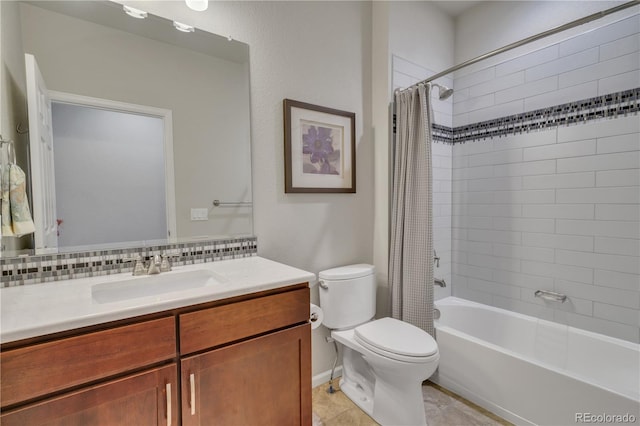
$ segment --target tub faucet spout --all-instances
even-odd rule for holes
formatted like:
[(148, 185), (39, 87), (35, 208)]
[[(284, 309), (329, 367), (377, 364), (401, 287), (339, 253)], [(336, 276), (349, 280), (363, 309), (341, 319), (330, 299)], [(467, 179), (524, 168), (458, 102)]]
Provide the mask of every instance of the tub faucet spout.
[(434, 278), (434, 285), (436, 285), (444, 288), (445, 286), (446, 288), (446, 283), (444, 279)]

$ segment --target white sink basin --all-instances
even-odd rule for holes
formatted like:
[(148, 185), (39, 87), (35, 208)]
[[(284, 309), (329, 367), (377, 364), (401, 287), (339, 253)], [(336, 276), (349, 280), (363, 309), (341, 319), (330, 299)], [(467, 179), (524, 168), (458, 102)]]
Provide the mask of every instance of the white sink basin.
[(222, 284), (227, 280), (208, 270), (203, 269), (179, 272), (177, 271), (141, 277), (133, 277), (129, 279), (93, 285), (91, 288), (93, 300), (100, 304), (117, 302), (126, 300), (160, 295), (173, 292), (177, 292)]

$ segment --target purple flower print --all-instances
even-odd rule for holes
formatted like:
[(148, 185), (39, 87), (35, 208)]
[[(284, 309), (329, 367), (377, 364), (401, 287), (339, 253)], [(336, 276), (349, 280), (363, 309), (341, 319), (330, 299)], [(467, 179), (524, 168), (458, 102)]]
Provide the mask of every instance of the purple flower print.
[(303, 125), (303, 131), (307, 131), (302, 136), (303, 147), (302, 153), (310, 156), (303, 161), (303, 172), (315, 174), (329, 174), (338, 175), (339, 173), (335, 166), (336, 162), (339, 162), (340, 156), (340, 150), (335, 150), (333, 146), (333, 129), (320, 126), (308, 125)]

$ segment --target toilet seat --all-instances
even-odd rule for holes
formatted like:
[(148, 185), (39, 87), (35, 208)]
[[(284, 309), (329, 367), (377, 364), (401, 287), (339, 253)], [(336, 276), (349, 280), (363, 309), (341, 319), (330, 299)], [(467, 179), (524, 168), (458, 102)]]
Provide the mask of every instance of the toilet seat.
[(354, 331), (354, 339), (364, 347), (378, 354), (392, 359), (406, 362), (419, 363), (425, 362), (437, 354), (438, 350), (437, 344), (431, 336), (420, 328), (393, 318), (382, 318), (356, 327)]

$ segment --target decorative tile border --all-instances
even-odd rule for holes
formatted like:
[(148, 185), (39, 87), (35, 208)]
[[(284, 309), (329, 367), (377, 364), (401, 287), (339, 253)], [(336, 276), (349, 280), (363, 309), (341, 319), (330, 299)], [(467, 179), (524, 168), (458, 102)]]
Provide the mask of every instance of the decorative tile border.
[[(581, 123), (593, 120), (638, 114), (640, 110), (640, 88), (633, 89), (554, 106), (514, 115), (452, 128), (436, 124), (432, 125), (433, 142), (451, 144), (463, 143), (514, 134), (527, 133), (533, 131), (542, 130), (554, 127)], [(394, 120), (394, 134), (395, 132), (395, 118)]]
[(257, 237), (252, 237), (221, 240), (205, 240), (196, 242), (161, 245), (147, 247), (58, 254), (0, 259), (2, 274), (0, 278), (0, 287), (6, 287), (65, 280), (70, 279), (122, 273), (133, 271), (133, 262), (126, 261), (139, 253), (146, 262), (157, 254), (166, 254), (174, 256), (171, 263), (176, 266), (202, 263), (253, 256), (257, 255)]

